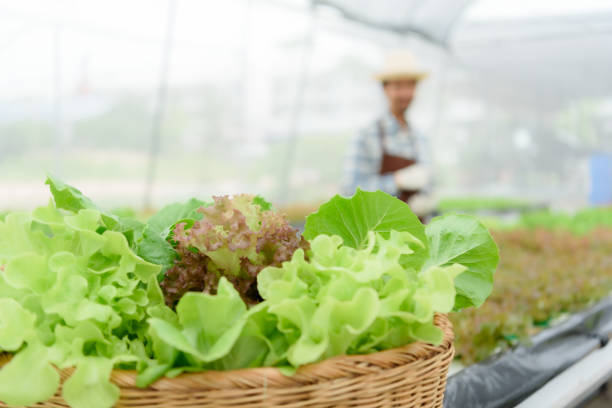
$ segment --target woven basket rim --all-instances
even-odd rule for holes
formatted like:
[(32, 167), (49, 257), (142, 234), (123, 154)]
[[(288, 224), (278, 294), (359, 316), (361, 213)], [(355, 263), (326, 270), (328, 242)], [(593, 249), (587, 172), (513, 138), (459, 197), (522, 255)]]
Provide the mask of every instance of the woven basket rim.
[[(152, 388), (169, 390), (178, 388), (201, 390), (204, 384), (207, 389), (250, 388), (257, 385), (265, 387), (292, 387), (297, 385), (314, 384), (322, 380), (327, 381), (347, 377), (347, 367), (363, 366), (363, 374), (371, 373), (403, 366), (414, 363), (421, 363), (426, 364), (428, 360), (440, 354), (447, 353), (453, 346), (454, 335), (451, 322), (445, 314), (436, 314), (433, 323), (443, 331), (443, 341), (437, 346), (420, 341), (411, 343), (404, 346), (368, 354), (348, 355), (342, 355), (336, 356), (300, 367), (293, 376), (284, 375), (277, 367), (260, 367), (221, 371), (211, 370), (181, 374), (173, 378), (162, 377), (148, 387)], [(135, 380), (138, 373), (134, 370), (113, 370), (110, 381), (127, 386), (135, 386)], [(11, 355), (0, 353), (0, 368), (11, 360)]]

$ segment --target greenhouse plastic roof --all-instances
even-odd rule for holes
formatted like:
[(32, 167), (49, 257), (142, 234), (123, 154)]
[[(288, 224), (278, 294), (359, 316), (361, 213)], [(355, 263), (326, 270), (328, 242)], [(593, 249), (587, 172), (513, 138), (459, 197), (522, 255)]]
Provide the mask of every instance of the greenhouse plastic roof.
[(612, 94), (612, 83), (609, 79), (609, 74), (612, 70), (612, 11), (568, 16), (562, 18), (554, 17), (482, 22), (460, 25), (454, 32), (450, 47), (456, 62), (479, 80), (473, 81), (461, 92), (468, 93), (475, 87), (497, 101), (511, 102), (516, 105), (547, 107), (555, 109), (573, 100), (584, 98), (605, 98)]
[[(612, 66), (612, 4), (606, 1), (588, 0), (579, 4), (572, 1), (536, 0), (531, 8), (517, 5), (500, 9), (496, 1), (448, 0), (309, 0), (313, 6), (330, 7), (340, 12), (344, 19), (371, 28), (407, 36), (415, 35), (429, 43), (437, 44), (450, 51), (446, 67), (461, 67), (479, 80), (466, 82), (459, 93), (466, 94), (476, 91), (506, 106), (536, 106), (547, 109), (555, 109), (577, 98), (601, 98), (610, 95), (612, 85), (608, 79)], [(422, 56), (424, 49), (411, 44), (417, 55)]]
[(312, 0), (313, 5), (325, 5), (333, 7), (340, 11), (345, 18), (374, 27), (404, 34), (414, 33), (419, 35), (428, 41), (446, 46), (452, 27), (472, 0), (379, 0), (375, 1), (367, 0)]

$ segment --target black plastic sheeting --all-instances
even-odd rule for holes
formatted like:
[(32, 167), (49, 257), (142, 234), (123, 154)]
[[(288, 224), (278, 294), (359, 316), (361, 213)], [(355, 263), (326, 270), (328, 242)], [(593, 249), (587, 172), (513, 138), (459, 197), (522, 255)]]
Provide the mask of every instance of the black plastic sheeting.
[(530, 344), (526, 346), (520, 346), (512, 350), (468, 367), (449, 377), (444, 402), (444, 408), (494, 408), (513, 407), (529, 396), (551, 379), (584, 357), (592, 351), (605, 345), (612, 331), (612, 297), (611, 297), (580, 313), (574, 314), (560, 324), (545, 330), (532, 337)]

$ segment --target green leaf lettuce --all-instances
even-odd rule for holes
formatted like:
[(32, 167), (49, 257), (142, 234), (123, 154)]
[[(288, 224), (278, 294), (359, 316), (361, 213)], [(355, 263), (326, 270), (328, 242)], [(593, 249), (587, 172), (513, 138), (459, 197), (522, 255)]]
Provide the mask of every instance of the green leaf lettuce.
[(305, 225), (304, 236), (311, 239), (321, 234), (336, 235), (341, 237), (345, 245), (356, 248), (363, 247), (368, 231), (378, 232), (386, 236), (392, 231), (405, 231), (410, 233), (417, 243), (411, 245), (415, 252), (412, 256), (401, 259), (402, 265), (406, 268), (412, 268), (421, 273), (433, 267), (459, 264), (466, 268), (465, 272), (457, 276), (455, 283), (457, 293), (454, 306), (455, 311), (472, 306), (480, 306), (493, 290), (493, 275), (499, 259), (498, 249), (486, 227), (473, 217), (466, 215), (447, 215), (433, 219), (427, 226), (423, 226), (405, 203), (381, 191), (371, 192), (357, 190), (354, 196), (347, 198), (336, 196), (308, 217)]

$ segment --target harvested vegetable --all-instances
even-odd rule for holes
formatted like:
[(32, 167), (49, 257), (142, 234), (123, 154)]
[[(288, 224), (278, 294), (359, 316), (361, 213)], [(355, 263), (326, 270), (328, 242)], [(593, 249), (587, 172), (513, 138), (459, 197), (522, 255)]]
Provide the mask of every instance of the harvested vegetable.
[(491, 291), (493, 274), (498, 260), (497, 247), (484, 226), (469, 216), (443, 216), (424, 227), (404, 203), (382, 192), (358, 192), (350, 199), (335, 197), (308, 218), (303, 238), (259, 196), (217, 197), (212, 205), (195, 199), (167, 206), (145, 223), (103, 211), (79, 191), (55, 179), (48, 180), (55, 201), (30, 213), (9, 213), (0, 223), (0, 351), (14, 354), (11, 362), (0, 369), (0, 401), (10, 405), (31, 405), (49, 398), (59, 389), (57, 368), (76, 367), (61, 389), (63, 397), (73, 408), (106, 408), (115, 405), (120, 390), (109, 381), (111, 370), (126, 368), (138, 370), (137, 385), (144, 387), (162, 376), (173, 377), (185, 371), (220, 370), (274, 365), (289, 374), (304, 364), (343, 354), (374, 352), (420, 340), (436, 344), (441, 341), (441, 332), (433, 323), (434, 314), (482, 304)]
[(161, 284), (168, 304), (172, 306), (188, 291), (215, 293), (220, 278), (224, 276), (232, 283), (247, 303), (252, 304), (257, 303), (261, 300), (256, 287), (256, 278), (259, 272), (268, 266), (279, 266), (290, 259), (297, 248), (308, 249), (308, 244), (288, 222), (283, 216), (271, 210), (271, 206), (260, 198), (247, 195), (239, 195), (232, 198), (226, 196), (214, 198), (214, 205), (196, 210), (204, 217), (192, 223), (182, 222), (176, 224), (171, 239), (177, 243), (176, 248), (179, 258), (173, 267), (168, 270)]
[(59, 375), (52, 365), (62, 368), (75, 366), (77, 370), (63, 386), (63, 397), (74, 407), (108, 407), (118, 397), (119, 389), (108, 381), (110, 372), (116, 364), (137, 362), (146, 355), (148, 309), (163, 303), (156, 279), (161, 267), (142, 260), (131, 251), (126, 238), (122, 233), (105, 229), (102, 214), (96, 210), (82, 209), (74, 213), (63, 213), (53, 205), (36, 209), (33, 213), (10, 213), (0, 225), (0, 264), (4, 266), (0, 278), (0, 350), (16, 353), (12, 361), (0, 370), (0, 400), (12, 406), (31, 405), (49, 398), (56, 392), (59, 384)]

